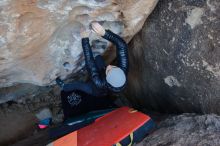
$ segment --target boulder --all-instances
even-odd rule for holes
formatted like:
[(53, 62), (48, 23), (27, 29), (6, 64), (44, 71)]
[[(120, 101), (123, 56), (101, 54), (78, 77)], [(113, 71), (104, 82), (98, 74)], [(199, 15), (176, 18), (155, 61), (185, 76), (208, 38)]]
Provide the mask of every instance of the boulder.
[[(58, 75), (63, 79), (69, 75), (78, 72), (82, 67), (84, 62), (82, 53), (80, 33), (80, 28), (89, 28), (91, 22), (96, 21), (100, 22), (106, 29), (110, 29), (114, 32), (122, 36), (128, 41), (141, 29), (147, 17), (154, 8), (158, 0), (139, 0), (135, 1), (131, 0), (122, 1), (118, 0), (4, 0), (0, 2), (0, 76), (0, 87), (6, 87), (14, 85), (17, 83), (28, 83), (43, 86), (54, 84), (54, 80)], [(91, 43), (94, 50), (94, 55), (101, 54), (110, 46), (110, 43), (92, 34), (91, 37)]]
[(181, 146), (193, 146), (191, 145), (202, 146), (206, 145), (215, 146), (219, 146), (220, 144), (220, 116), (214, 115), (204, 115), (188, 114), (184, 114), (182, 115), (176, 116), (169, 118), (162, 122), (158, 125), (158, 129), (156, 130), (142, 141), (141, 143), (134, 145), (137, 146), (160, 146), (164, 145)]
[(186, 112), (209, 113), (213, 113), (220, 114), (220, 30), (220, 0), (167, 0), (165, 1), (161, 0), (158, 3), (154, 11), (149, 17), (140, 33), (136, 36), (130, 44), (129, 52), (130, 56), (130, 64), (129, 87), (126, 93), (134, 103), (137, 106), (160, 111), (163, 112)]

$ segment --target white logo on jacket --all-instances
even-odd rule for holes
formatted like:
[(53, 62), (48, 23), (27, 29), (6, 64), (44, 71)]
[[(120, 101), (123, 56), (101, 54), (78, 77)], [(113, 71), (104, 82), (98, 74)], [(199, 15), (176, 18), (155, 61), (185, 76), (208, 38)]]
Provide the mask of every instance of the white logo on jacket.
[(82, 100), (80, 95), (77, 94), (73, 92), (72, 94), (67, 97), (68, 101), (68, 102), (71, 106), (75, 106), (79, 105)]

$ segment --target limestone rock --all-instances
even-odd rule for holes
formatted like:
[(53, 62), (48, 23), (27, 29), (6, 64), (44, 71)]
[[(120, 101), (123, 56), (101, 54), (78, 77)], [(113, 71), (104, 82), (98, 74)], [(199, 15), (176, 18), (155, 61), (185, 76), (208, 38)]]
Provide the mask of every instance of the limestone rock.
[(130, 70), (128, 95), (132, 96), (133, 101), (138, 105), (163, 112), (184, 112), (215, 113), (220, 114), (220, 30), (220, 0), (183, 0), (167, 0), (165, 1), (161, 0), (145, 24), (142, 30), (134, 39), (130, 46), (130, 58), (131, 66)]
[[(39, 85), (48, 85), (54, 83), (54, 79), (58, 76), (64, 78), (71, 73), (75, 73), (81, 69), (83, 64), (83, 58), (81, 45), (81, 41), (79, 33), (81, 27), (89, 28), (91, 21), (97, 21), (103, 24), (106, 29), (110, 29), (114, 32), (121, 35), (128, 41), (141, 29), (144, 22), (155, 6), (158, 0), (139, 0), (135, 1), (131, 0), (122, 1), (118, 0), (1, 0), (0, 3), (0, 72), (0, 87), (5, 87), (14, 85), (16, 83), (29, 83)], [(110, 43), (100, 38), (93, 34), (91, 37), (91, 43), (94, 49), (95, 55), (102, 53), (110, 46)]]
[(175, 116), (166, 120), (162, 122), (158, 125), (158, 129), (150, 135), (142, 142), (141, 143), (136, 145), (137, 146), (159, 146), (163, 145), (180, 146), (193, 146), (191, 145), (202, 146), (206, 145), (215, 146), (219, 146), (220, 144), (220, 117), (216, 115), (204, 115), (186, 114), (182, 114), (184, 115)]

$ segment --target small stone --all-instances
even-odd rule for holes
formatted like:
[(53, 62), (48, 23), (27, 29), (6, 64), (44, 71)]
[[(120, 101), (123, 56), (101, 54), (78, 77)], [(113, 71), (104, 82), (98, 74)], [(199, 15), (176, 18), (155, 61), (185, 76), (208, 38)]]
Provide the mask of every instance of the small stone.
[(43, 109), (37, 113), (36, 112), (36, 116), (38, 119), (40, 121), (47, 118), (52, 118), (52, 114), (49, 108), (45, 108)]

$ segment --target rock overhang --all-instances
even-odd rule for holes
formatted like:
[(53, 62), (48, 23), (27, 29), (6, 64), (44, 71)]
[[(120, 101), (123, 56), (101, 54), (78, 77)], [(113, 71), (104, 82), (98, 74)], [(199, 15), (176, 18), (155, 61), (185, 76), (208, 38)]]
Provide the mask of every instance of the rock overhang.
[[(0, 71), (0, 87), (6, 87), (11, 86), (17, 83), (29, 83), (42, 86), (54, 84), (54, 79), (58, 76), (65, 78), (70, 74), (78, 72), (82, 67), (84, 63), (79, 32), (81, 27), (84, 27), (88, 29), (91, 22), (96, 21), (100, 22), (106, 29), (110, 29), (114, 32), (125, 38), (127, 42), (141, 29), (144, 22), (155, 6), (158, 0), (151, 0), (147, 1), (143, 0), (134, 1), (130, 0), (126, 1), (112, 0), (93, 0), (91, 1), (85, 0), (20, 0), (5, 0), (0, 2), (0, 17), (1, 21), (0, 28), (0, 56), (1, 60)], [(105, 40), (93, 34), (89, 37), (95, 54), (93, 55), (102, 54), (111, 44)]]

